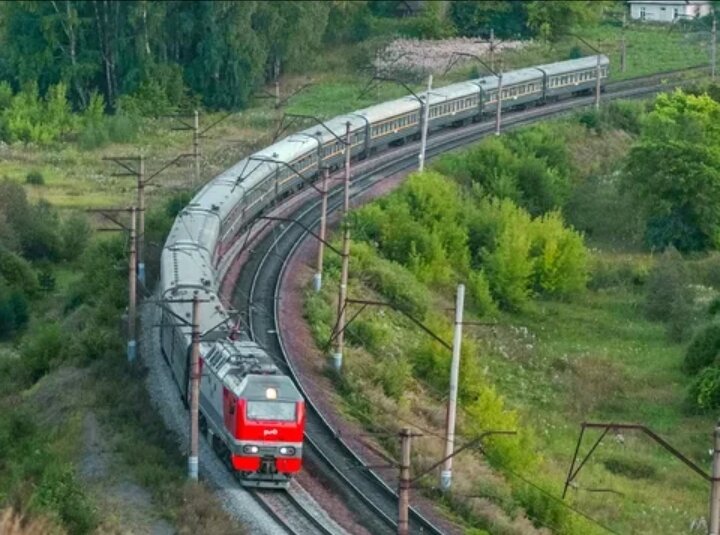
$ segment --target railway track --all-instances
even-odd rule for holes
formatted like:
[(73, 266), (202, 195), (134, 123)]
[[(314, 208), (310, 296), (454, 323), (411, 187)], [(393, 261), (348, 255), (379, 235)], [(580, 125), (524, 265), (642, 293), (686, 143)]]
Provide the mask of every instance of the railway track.
[(312, 512), (292, 490), (284, 491), (277, 491), (273, 490), (267, 491), (256, 490), (252, 492), (253, 496), (276, 522), (290, 535), (305, 535), (309, 534), (330, 535), (338, 535), (338, 526), (330, 522), (316, 512)]
[[(301, 205), (289, 216), (303, 225), (278, 225), (266, 236), (253, 245), (253, 253), (243, 267), (233, 293), (233, 305), (247, 320), (253, 338), (278, 359), (278, 367), (293, 377), (306, 400), (307, 412), (305, 457), (307, 466), (312, 467), (354, 512), (362, 525), (371, 533), (396, 533), (397, 495), (383, 479), (365, 466), (359, 457), (342, 439), (314, 405), (300, 382), (287, 356), (281, 335), (278, 331), (278, 304), (281, 300), (280, 284), (289, 259), (309, 234), (301, 227), (314, 228), (319, 221), (320, 200), (311, 199)], [(386, 176), (413, 168), (417, 162), (418, 143), (410, 143), (354, 165), (351, 198), (356, 198)], [(638, 97), (672, 88), (673, 84), (660, 82), (688, 73), (701, 72), (706, 68), (692, 68), (608, 84), (603, 100)], [(292, 497), (286, 499), (255, 494), (266, 509), (277, 512), (273, 516), (282, 518), (291, 517), (296, 524), (285, 528), (291, 533), (333, 533), (324, 526), (312, 525), (314, 516)], [(488, 121), (435, 133), (428, 141), (428, 157), (469, 144), (492, 132), (495, 124)], [(505, 114), (502, 128), (512, 128), (572, 111), (593, 104), (591, 96), (578, 98)], [(412, 508), (410, 518), (411, 533), (441, 534), (443, 530)], [(337, 187), (329, 193), (328, 214), (341, 207), (341, 187)]]

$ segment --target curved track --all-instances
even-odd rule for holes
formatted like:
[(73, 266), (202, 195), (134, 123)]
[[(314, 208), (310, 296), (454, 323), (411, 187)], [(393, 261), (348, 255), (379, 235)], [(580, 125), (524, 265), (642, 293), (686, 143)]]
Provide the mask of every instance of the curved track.
[[(275, 356), (281, 369), (294, 377), (307, 401), (306, 447), (305, 452), (306, 465), (336, 491), (354, 512), (365, 528), (372, 533), (394, 533), (396, 528), (397, 495), (380, 477), (365, 467), (360, 459), (344, 442), (313, 404), (310, 398), (299, 383), (285, 352), (282, 338), (277, 329), (277, 305), (281, 302), (280, 285), (288, 260), (307, 234), (301, 225), (277, 225), (272, 232), (253, 245), (253, 253), (243, 267), (233, 293), (233, 303), (236, 309), (247, 318), (253, 338)], [(412, 143), (355, 164), (351, 196), (355, 197), (386, 176), (415, 167), (418, 144)], [(464, 127), (439, 131), (428, 140), (428, 158), (477, 140), (493, 130), (492, 122), (483, 122)], [(584, 97), (504, 115), (503, 127), (508, 128), (525, 124), (592, 104), (594, 97)], [(664, 73), (635, 80), (608, 84), (604, 100), (636, 97), (668, 89), (667, 85), (657, 83), (664, 77), (671, 76), (675, 73)], [(290, 216), (308, 228), (313, 228), (319, 220), (319, 201), (312, 199), (303, 204)], [(411, 533), (443, 533), (440, 529), (416, 511), (411, 510)], [(341, 188), (337, 187), (329, 194), (328, 213), (339, 209)], [(277, 506), (281, 511), (286, 510), (287, 504)], [(324, 533), (316, 527), (312, 532)], [(303, 509), (296, 501), (296, 509)]]

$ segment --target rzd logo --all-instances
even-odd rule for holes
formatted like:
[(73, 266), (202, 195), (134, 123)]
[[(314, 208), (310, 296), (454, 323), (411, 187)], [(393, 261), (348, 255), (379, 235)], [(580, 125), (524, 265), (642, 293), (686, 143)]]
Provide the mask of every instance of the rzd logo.
[(278, 435), (278, 430), (276, 429), (267, 429), (265, 430), (264, 431), (264, 435), (265, 437), (269, 436), (273, 436)]

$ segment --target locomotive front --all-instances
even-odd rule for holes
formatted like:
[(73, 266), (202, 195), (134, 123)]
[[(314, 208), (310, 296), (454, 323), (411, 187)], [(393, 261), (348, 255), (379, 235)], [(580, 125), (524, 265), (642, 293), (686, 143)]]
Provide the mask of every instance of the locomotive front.
[(284, 486), (294, 474), (300, 471), (302, 463), (302, 446), (305, 422), (305, 407), (303, 399), (293, 383), (287, 376), (281, 375), (249, 374), (239, 384), (235, 394), (227, 391), (226, 407), (234, 407), (230, 430), (235, 438), (236, 447), (231, 457), (231, 462), (234, 469), (241, 473), (242, 483), (248, 486)]

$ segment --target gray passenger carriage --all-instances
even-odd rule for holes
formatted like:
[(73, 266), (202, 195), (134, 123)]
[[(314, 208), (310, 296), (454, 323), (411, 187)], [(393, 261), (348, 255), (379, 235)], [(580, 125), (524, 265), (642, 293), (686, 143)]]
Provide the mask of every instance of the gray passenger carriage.
[[(545, 99), (556, 99), (562, 97), (585, 92), (590, 93), (595, 90), (597, 77), (597, 62), (598, 56), (590, 56), (571, 60), (534, 67), (543, 73), (545, 90)], [(609, 75), (609, 59), (604, 55), (600, 55), (601, 88), (605, 86), (605, 81)]]

